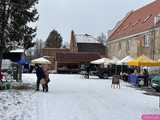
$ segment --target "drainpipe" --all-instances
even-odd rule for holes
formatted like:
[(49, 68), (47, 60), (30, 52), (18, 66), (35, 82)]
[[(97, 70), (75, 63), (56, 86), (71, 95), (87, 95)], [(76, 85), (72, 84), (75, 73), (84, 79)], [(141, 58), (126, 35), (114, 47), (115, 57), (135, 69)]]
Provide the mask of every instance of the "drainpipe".
[(156, 28), (154, 28), (153, 32), (154, 30), (154, 40), (153, 44), (154, 42), (153, 49), (153, 60), (155, 60), (155, 47), (156, 41), (155, 43), (156, 39)]
[(151, 56), (154, 61), (155, 59), (155, 44), (156, 32), (156, 28), (154, 26), (152, 32), (153, 36), (152, 41), (150, 42), (152, 42), (151, 47), (152, 53), (151, 51)]

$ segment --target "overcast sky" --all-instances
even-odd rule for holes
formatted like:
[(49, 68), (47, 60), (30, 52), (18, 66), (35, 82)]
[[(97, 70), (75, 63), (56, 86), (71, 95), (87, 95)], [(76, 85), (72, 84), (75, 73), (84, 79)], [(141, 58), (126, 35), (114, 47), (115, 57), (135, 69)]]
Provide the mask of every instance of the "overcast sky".
[(72, 30), (76, 31), (74, 32), (79, 34), (82, 33), (87, 33), (96, 36), (102, 33), (107, 33), (108, 30), (113, 28), (117, 22), (123, 18), (129, 11), (134, 10), (143, 6), (155, 0), (39, 0), (39, 3), (37, 7), (39, 12), (40, 17), (38, 23), (37, 22), (38, 29), (37, 38), (44, 40), (48, 37), (49, 33), (54, 29), (58, 30), (62, 36), (65, 42), (70, 40), (70, 34), (71, 30)]

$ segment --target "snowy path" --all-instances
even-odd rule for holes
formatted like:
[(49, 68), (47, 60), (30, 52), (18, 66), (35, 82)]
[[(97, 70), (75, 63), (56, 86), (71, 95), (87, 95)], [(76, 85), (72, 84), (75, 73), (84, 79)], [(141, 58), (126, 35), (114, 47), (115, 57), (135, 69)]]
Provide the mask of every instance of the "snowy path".
[[(144, 95), (142, 91), (135, 90), (134, 88), (127, 87), (127, 83), (122, 83), (121, 89), (111, 89), (111, 80), (102, 80), (96, 79), (84, 80), (81, 76), (77, 75), (50, 75), (51, 81), (49, 85), (49, 93), (38, 92), (34, 94), (35, 103), (37, 101), (36, 108), (37, 109), (35, 117), (38, 120), (140, 120), (141, 115), (144, 113), (160, 113), (160, 109), (158, 107), (158, 98), (151, 96)], [(36, 78), (30, 76), (33, 81)], [(24, 76), (25, 79), (28, 76)]]

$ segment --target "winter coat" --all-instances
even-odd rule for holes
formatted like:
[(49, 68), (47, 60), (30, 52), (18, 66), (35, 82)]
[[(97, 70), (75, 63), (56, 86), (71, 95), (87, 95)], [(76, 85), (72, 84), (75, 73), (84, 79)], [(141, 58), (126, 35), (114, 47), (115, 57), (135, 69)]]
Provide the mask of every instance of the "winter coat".
[(44, 73), (46, 82), (49, 82), (50, 81), (49, 77), (49, 73), (47, 69), (44, 69)]
[(36, 70), (37, 79), (40, 80), (43, 78), (45, 78), (45, 75), (43, 69), (40, 67), (38, 67), (34, 70)]

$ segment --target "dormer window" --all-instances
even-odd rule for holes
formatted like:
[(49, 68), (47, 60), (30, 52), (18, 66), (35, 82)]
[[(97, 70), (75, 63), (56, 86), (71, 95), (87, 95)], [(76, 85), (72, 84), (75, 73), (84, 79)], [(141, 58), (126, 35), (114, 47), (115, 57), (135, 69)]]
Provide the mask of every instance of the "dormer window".
[(123, 30), (125, 30), (129, 27), (129, 23), (128, 25), (124, 26)]
[(143, 22), (147, 22), (145, 21), (149, 20), (149, 18), (153, 15), (150, 15), (146, 17)]
[(132, 23), (132, 27), (136, 26), (138, 23), (138, 21), (136, 21), (133, 25)]

